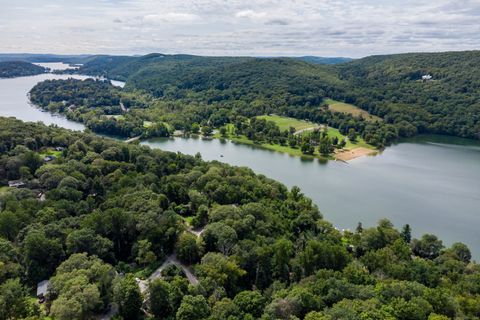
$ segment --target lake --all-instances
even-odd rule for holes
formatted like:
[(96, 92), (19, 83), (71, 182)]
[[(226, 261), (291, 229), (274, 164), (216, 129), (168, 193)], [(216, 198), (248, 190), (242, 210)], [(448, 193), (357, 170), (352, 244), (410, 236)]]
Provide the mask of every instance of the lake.
[(448, 244), (458, 241), (468, 244), (476, 258), (480, 257), (480, 234), (477, 230), (480, 226), (480, 144), (470, 140), (435, 136), (425, 136), (397, 144), (388, 148), (377, 156), (360, 158), (346, 163), (333, 161), (305, 160), (295, 157), (246, 145), (237, 144), (227, 141), (178, 138), (168, 139), (153, 139), (142, 143), (151, 147), (194, 155), (199, 151), (204, 160), (216, 160), (239, 166), (248, 166), (256, 172), (280, 181), (290, 187), (296, 185), (317, 204), (327, 220), (331, 221), (337, 228), (354, 230), (358, 222), (362, 222), (364, 226), (373, 226), (380, 218), (389, 218), (398, 228), (407, 223), (411, 225), (415, 237), (425, 233), (434, 233)]
[[(341, 229), (354, 229), (360, 220), (365, 226), (373, 226), (380, 218), (389, 218), (398, 228), (407, 223), (411, 224), (415, 237), (425, 233), (435, 233), (447, 244), (457, 241), (467, 243), (477, 261), (480, 256), (480, 234), (477, 230), (480, 226), (480, 144), (470, 140), (433, 136), (424, 136), (404, 141), (388, 148), (378, 156), (360, 158), (347, 163), (331, 161), (323, 163), (318, 160), (306, 160), (250, 146), (237, 144), (227, 141), (177, 138), (171, 139), (156, 139), (142, 142), (152, 147), (174, 152), (178, 151), (193, 155), (200, 151), (204, 160), (216, 160), (240, 166), (247, 166), (257, 172), (277, 180), (290, 187), (296, 185), (318, 205), (325, 218)], [(39, 81), (47, 79), (64, 79), (72, 76), (43, 74), (38, 76), (9, 79), (0, 79), (0, 116), (12, 116), (25, 121), (39, 121), (75, 130), (84, 130), (84, 125), (42, 111), (30, 105), (27, 96), (28, 91)], [(80, 80), (87, 77), (74, 76)]]

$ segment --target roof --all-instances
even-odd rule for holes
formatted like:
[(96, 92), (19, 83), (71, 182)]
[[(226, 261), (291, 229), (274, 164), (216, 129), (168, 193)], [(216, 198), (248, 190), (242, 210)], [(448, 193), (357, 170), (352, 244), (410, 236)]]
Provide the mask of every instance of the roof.
[(45, 296), (47, 292), (50, 281), (48, 280), (43, 280), (37, 284), (37, 296)]

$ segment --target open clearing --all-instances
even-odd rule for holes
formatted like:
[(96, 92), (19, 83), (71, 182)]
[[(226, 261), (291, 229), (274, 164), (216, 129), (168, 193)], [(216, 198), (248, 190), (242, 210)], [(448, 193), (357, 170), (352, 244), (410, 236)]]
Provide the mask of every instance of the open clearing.
[(325, 99), (325, 104), (326, 102), (329, 106), (329, 110), (331, 110), (337, 112), (348, 114), (350, 114), (354, 116), (363, 116), (363, 118), (369, 121), (383, 121), (380, 117), (369, 114), (368, 112), (354, 105), (338, 101), (331, 99)]
[(272, 121), (276, 123), (277, 125), (282, 131), (287, 130), (291, 127), (295, 128), (296, 131), (317, 127), (315, 123), (307, 121), (292, 118), (279, 116), (275, 115), (266, 115), (262, 116), (258, 116), (257, 118), (260, 119), (264, 119), (268, 121)]

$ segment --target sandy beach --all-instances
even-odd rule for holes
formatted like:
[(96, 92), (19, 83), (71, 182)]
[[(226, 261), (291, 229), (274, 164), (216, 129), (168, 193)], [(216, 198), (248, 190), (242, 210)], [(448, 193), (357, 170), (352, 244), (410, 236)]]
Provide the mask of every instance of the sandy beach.
[(344, 150), (336, 152), (335, 157), (335, 159), (342, 161), (349, 161), (363, 156), (375, 154), (377, 151), (370, 149), (362, 147), (360, 147), (350, 150)]

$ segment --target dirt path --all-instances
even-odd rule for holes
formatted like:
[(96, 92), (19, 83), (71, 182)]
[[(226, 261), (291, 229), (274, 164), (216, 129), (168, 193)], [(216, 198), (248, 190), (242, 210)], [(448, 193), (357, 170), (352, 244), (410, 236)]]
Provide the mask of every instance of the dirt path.
[(126, 113), (127, 111), (128, 113), (128, 110), (121, 101), (120, 103), (120, 107), (122, 111)]
[(172, 264), (180, 268), (186, 275), (188, 280), (191, 284), (195, 285), (199, 282), (197, 278), (193, 273), (192, 269), (179, 261), (175, 254), (171, 254), (173, 255), (168, 256), (164, 263), (151, 274), (147, 279), (148, 280), (143, 280), (137, 279), (137, 282), (142, 293), (146, 292), (148, 287), (148, 282), (152, 281), (159, 278), (162, 278), (162, 271)]
[(304, 132), (312, 131), (316, 129), (320, 129), (324, 128), (324, 125), (318, 125), (318, 126), (307, 128), (296, 131), (293, 135), (298, 135), (303, 133)]
[(124, 142), (129, 143), (139, 140), (141, 137), (142, 136), (138, 136), (131, 138), (124, 141)]
[(197, 237), (200, 237), (204, 231), (206, 229), (204, 228), (194, 229), (190, 227), (186, 230), (191, 233)]

